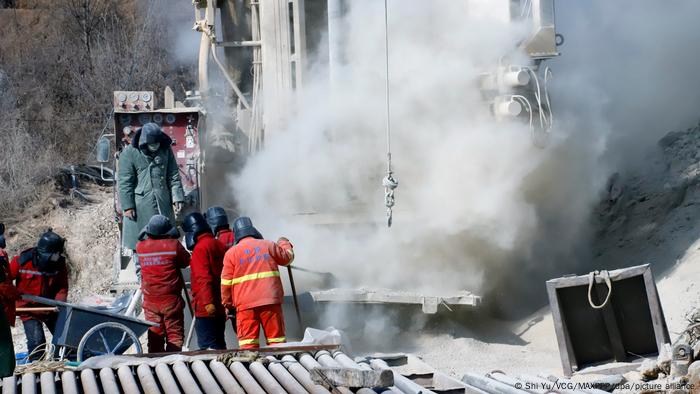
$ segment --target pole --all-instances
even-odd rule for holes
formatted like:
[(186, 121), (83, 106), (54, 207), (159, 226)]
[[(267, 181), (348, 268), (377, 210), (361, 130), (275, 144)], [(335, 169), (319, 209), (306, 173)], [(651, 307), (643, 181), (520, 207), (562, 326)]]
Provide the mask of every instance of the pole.
[(287, 266), (288, 273), (292, 292), (293, 296), (295, 310), (298, 322), (300, 329), (304, 329), (302, 322), (299, 306), (297, 294), (295, 285), (291, 266)]
[(191, 303), (190, 297), (186, 285), (186, 283), (182, 274), (181, 270), (178, 271), (183, 288), (186, 303), (192, 319), (188, 334), (187, 333), (186, 341), (183, 347), (185, 350), (189, 350), (189, 344), (192, 338), (192, 333), (194, 328), (194, 324), (196, 319)]

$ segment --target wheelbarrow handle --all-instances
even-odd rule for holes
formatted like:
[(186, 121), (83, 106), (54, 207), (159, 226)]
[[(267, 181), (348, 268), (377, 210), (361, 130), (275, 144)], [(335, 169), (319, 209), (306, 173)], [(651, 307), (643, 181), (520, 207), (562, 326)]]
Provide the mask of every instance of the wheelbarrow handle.
[(19, 308), (16, 308), (16, 312), (57, 312), (59, 308), (55, 307), (23, 307)]

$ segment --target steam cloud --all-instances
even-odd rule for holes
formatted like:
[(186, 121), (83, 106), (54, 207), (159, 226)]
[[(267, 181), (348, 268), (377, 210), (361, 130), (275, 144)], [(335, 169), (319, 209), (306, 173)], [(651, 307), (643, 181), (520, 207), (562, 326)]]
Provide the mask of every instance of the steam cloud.
[[(527, 125), (494, 121), (480, 100), (476, 80), (480, 72), (495, 65), (524, 38), (528, 28), (493, 16), (493, 1), (420, 0), (389, 1), (392, 149), (395, 169), (399, 181), (394, 225), (389, 231), (385, 224), (381, 178), (386, 174), (383, 1), (353, 0), (344, 21), (347, 28), (344, 63), (331, 92), (324, 63), (317, 62), (306, 75), (307, 82), (297, 114), (285, 130), (267, 133), (266, 149), (251, 158), (241, 174), (232, 180), (241, 214), (249, 215), (266, 236), (287, 235), (295, 245), (298, 266), (331, 272), (344, 281), (343, 286), (386, 288), (447, 294), (464, 289), (502, 299), (537, 297), (541, 300), (545, 290), (541, 281), (549, 276), (572, 272), (586, 265), (590, 210), (598, 198), (616, 155), (610, 150), (624, 144), (608, 145), (609, 136), (615, 135), (617, 142), (643, 131), (645, 138), (663, 126), (697, 116), (700, 89), (694, 88), (681, 96), (692, 104), (667, 108), (667, 104), (652, 107), (666, 116), (660, 118), (650, 111), (650, 104), (672, 103), (677, 84), (696, 71), (688, 62), (698, 55), (676, 56), (684, 65), (673, 68), (682, 75), (664, 72), (663, 59), (649, 49), (680, 39), (697, 42), (697, 30), (689, 37), (693, 24), (664, 31), (677, 19), (690, 19), (700, 6), (696, 1), (677, 2), (681, 5), (672, 9), (655, 2), (558, 1), (558, 30), (567, 36), (562, 58), (551, 62), (555, 75), (552, 95), (556, 121), (548, 148), (541, 149), (532, 145)], [(665, 11), (669, 22), (651, 29), (645, 18)], [(623, 89), (642, 86), (632, 98)], [(643, 129), (650, 113), (654, 130)], [(642, 77), (660, 74), (666, 78), (658, 80)], [(666, 45), (662, 53), (679, 55)], [(626, 77), (617, 80), (610, 70)], [(629, 31), (621, 20), (637, 30)], [(636, 65), (632, 74), (625, 67)], [(632, 41), (636, 46), (619, 44)]]

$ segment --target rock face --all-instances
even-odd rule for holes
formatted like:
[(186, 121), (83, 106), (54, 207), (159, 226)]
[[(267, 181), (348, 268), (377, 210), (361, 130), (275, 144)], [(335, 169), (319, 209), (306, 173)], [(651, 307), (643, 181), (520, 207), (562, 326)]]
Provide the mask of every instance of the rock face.
[[(688, 264), (679, 264), (685, 261), (700, 259), (696, 252), (699, 246), (695, 243), (700, 237), (700, 158), (700, 125), (683, 131), (673, 131), (660, 140), (656, 149), (649, 153), (647, 167), (626, 173), (615, 174), (608, 183), (607, 192), (593, 218), (597, 234), (591, 246), (594, 251), (594, 265), (599, 269), (618, 268), (647, 263), (651, 264), (655, 277), (661, 280), (659, 285), (662, 295), (662, 302), (671, 332), (678, 332), (684, 328), (687, 322), (684, 316), (700, 303), (700, 297), (691, 278), (697, 278), (692, 261)], [(677, 266), (685, 272), (678, 275), (674, 274), (674, 284), (668, 283), (663, 276), (670, 275)]]

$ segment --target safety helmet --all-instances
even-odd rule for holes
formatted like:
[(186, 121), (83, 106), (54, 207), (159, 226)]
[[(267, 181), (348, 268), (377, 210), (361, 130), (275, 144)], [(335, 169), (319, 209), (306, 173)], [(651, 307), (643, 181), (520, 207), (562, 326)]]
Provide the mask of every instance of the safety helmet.
[(212, 231), (216, 233), (218, 231), (223, 228), (229, 229), (229, 222), (227, 214), (223, 207), (216, 206), (208, 208), (206, 215), (206, 220)]
[(139, 239), (144, 240), (146, 235), (153, 239), (176, 238), (180, 235), (178, 230), (173, 226), (168, 217), (158, 214), (151, 217), (148, 223), (141, 232)]
[(263, 238), (259, 231), (254, 227), (250, 218), (248, 217), (239, 217), (234, 221), (233, 228), (235, 239), (235, 244), (237, 244), (243, 239), (248, 237), (252, 237), (256, 239), (263, 239)]
[(183, 221), (182, 227), (185, 233), (185, 242), (187, 249), (191, 251), (196, 244), (197, 238), (200, 235), (204, 233), (211, 233), (212, 232), (206, 220), (202, 214), (198, 212), (192, 212), (185, 217)]
[(46, 254), (50, 255), (56, 253), (62, 253), (64, 249), (65, 240), (57, 234), (52, 231), (52, 229), (48, 229), (40, 238), (37, 244), (37, 251), (41, 254)]
[(52, 271), (64, 258), (60, 255), (64, 252), (65, 240), (57, 234), (52, 231), (52, 229), (48, 229), (45, 233), (42, 234), (35, 249), (35, 264), (38, 269), (43, 272)]

